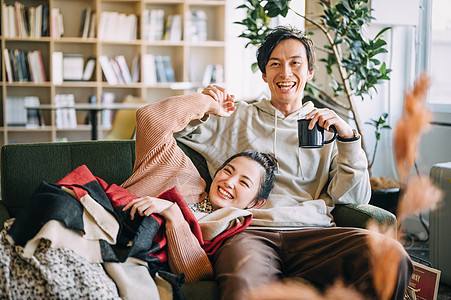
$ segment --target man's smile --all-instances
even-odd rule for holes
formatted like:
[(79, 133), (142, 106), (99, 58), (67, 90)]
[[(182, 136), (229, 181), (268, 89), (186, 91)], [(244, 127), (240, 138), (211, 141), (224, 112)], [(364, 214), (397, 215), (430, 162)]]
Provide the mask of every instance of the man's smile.
[(292, 88), (296, 85), (296, 82), (288, 81), (290, 82), (277, 82), (276, 84), (280, 89), (284, 90), (288, 90)]

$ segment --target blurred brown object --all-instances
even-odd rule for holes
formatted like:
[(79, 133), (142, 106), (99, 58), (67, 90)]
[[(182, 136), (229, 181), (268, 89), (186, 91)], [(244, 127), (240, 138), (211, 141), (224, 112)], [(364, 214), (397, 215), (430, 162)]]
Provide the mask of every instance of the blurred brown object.
[(425, 103), (426, 94), (430, 84), (430, 78), (424, 73), (415, 81), (413, 90), (405, 93), (405, 99), (403, 113), (400, 119), (396, 124), (394, 132), (394, 152), (397, 165), (398, 174), (402, 183), (406, 182), (410, 171), (415, 161), (416, 150), (421, 134), (429, 129), (429, 122), (431, 118), (431, 112), (426, 108)]
[(444, 196), (443, 191), (434, 185), (429, 177), (425, 176), (419, 176), (410, 180), (407, 186), (400, 199), (398, 206), (398, 211), (397, 215), (398, 223), (401, 224), (406, 217), (410, 215), (415, 215), (427, 209), (435, 209)]
[[(396, 229), (394, 226), (386, 226), (388, 227), (381, 226), (376, 222), (371, 222), (367, 225), (367, 229), (374, 232), (374, 234), (368, 236), (368, 242), (371, 253), (370, 260), (370, 265), (372, 270), (373, 276), (374, 287), (378, 295), (377, 299), (383, 300), (390, 299), (394, 291), (396, 282), (400, 257), (400, 251), (404, 251), (399, 243), (398, 244), (394, 238)], [(388, 239), (384, 237), (390, 237)]]

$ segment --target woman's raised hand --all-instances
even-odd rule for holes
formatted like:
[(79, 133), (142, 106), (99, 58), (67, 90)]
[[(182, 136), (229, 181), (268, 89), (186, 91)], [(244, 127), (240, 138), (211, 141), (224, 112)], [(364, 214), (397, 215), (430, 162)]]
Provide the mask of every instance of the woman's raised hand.
[(217, 85), (209, 85), (201, 92), (204, 94), (212, 97), (219, 105), (219, 111), (214, 113), (217, 115), (223, 117), (227, 117), (231, 115), (235, 109), (236, 108), (234, 104), (235, 96), (233, 95), (228, 94), (224, 88)]

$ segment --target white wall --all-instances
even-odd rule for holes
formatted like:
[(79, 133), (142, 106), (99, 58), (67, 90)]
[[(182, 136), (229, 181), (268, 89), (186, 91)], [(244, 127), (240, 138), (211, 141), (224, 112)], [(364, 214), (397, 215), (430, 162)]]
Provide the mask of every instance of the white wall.
[(244, 48), (248, 40), (243, 38), (238, 38), (245, 27), (237, 24), (233, 24), (233, 22), (240, 21), (245, 18), (246, 14), (245, 9), (236, 9), (236, 7), (242, 4), (243, 0), (227, 0), (226, 16), (228, 24), (226, 28), (226, 40), (227, 44), (225, 78), (227, 83), (226, 87), (230, 94), (234, 94), (238, 100), (251, 100), (256, 98), (263, 94), (269, 95), (266, 85), (262, 79), (261, 72), (253, 73), (251, 69), (252, 62), (256, 62), (256, 48), (252, 46)]

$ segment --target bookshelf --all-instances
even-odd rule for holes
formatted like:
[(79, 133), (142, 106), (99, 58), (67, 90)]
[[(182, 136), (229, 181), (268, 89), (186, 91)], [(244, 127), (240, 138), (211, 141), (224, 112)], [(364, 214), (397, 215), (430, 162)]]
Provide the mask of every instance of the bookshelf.
[[(0, 145), (11, 143), (75, 140), (88, 140), (91, 136), (88, 112), (76, 111), (77, 124), (75, 128), (62, 128), (57, 125), (57, 114), (55, 110), (42, 110), (41, 113), (45, 126), (31, 126), (11, 122), (11, 106), (11, 98), (38, 97), (41, 105), (54, 105), (59, 95), (74, 95), (75, 104), (93, 103), (101, 104), (106, 95), (116, 103), (122, 102), (128, 95), (152, 103), (170, 96), (191, 93), (201, 88), (207, 66), (216, 65), (222, 70), (225, 63), (225, 27), (226, 1), (207, 0), (25, 0), (19, 1), (1, 0), (1, 44)], [(94, 68), (88, 80), (63, 80), (62, 65), (69, 66), (68, 57), (82, 57), (85, 65), (89, 59), (95, 58)], [(107, 68), (103, 69), (100, 60), (111, 64), (117, 82), (108, 81)], [(102, 122), (98, 134), (99, 138), (105, 137), (111, 126)], [(172, 68), (156, 69), (161, 61), (170, 61)], [(31, 66), (20, 74), (17, 69), (24, 65)], [(124, 60), (129, 74), (122, 73)], [(22, 114), (25, 108), (16, 107)], [(98, 119), (102, 119), (103, 113), (99, 112)], [(157, 69), (165, 74), (157, 74)]]

